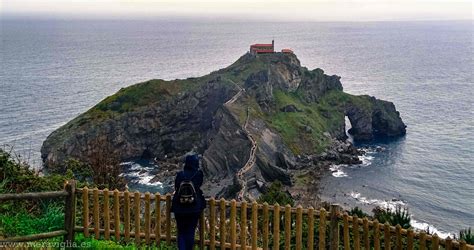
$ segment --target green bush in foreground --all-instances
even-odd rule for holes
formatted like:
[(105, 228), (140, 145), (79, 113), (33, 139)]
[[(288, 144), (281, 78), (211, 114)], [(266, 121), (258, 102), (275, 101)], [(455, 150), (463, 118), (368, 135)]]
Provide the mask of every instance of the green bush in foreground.
[(378, 207), (373, 210), (374, 216), (374, 218), (378, 220), (381, 223), (385, 223), (387, 222), (392, 225), (399, 225), (403, 228), (407, 229), (411, 227), (411, 217), (407, 209), (403, 207), (403, 209), (401, 206), (397, 206), (395, 210), (393, 211), (392, 209), (388, 208), (384, 208)]
[(471, 228), (467, 228), (469, 229), (464, 229), (460, 231), (460, 240), (464, 240), (466, 243), (470, 244), (474, 244), (474, 234), (471, 230)]
[(357, 215), (358, 218), (363, 218), (368, 217), (368, 214), (364, 212), (358, 207), (357, 206), (353, 208), (349, 211), (349, 213), (348, 214), (352, 216)]

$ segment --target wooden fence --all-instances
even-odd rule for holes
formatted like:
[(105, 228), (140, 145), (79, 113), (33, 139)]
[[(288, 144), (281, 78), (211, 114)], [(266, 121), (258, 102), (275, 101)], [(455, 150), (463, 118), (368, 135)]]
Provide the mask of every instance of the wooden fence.
[[(332, 205), (330, 210), (286, 206), (230, 201), (222, 199), (218, 200), (211, 198), (200, 218), (197, 243), (201, 249), (336, 249), (434, 249), (474, 249), (472, 245), (450, 239), (441, 239), (436, 235), (430, 235), (424, 232), (402, 229), (399, 225), (393, 226), (351, 216), (341, 212), (337, 205)], [(73, 240), (75, 232), (82, 232), (87, 237), (100, 238), (123, 242), (133, 242), (137, 245), (170, 244), (176, 240), (176, 228), (171, 212), (171, 194), (166, 195), (132, 192), (124, 192), (83, 188), (76, 190), (71, 181), (65, 191), (60, 192), (61, 196), (77, 202), (77, 210), (74, 202), (66, 202), (66, 229), (60, 232), (68, 240)]]
[(3, 239), (0, 239), (0, 248), (2, 248), (3, 243), (27, 242), (32, 241), (41, 240), (60, 236), (64, 236), (64, 242), (72, 242), (74, 239), (74, 233), (76, 205), (76, 198), (75, 181), (70, 181), (65, 183), (65, 187), (63, 191), (58, 191), (35, 193), (6, 194), (0, 194), (0, 202), (12, 200), (31, 200), (50, 199), (65, 198), (65, 213), (64, 230), (60, 230), (25, 236), (21, 236)]

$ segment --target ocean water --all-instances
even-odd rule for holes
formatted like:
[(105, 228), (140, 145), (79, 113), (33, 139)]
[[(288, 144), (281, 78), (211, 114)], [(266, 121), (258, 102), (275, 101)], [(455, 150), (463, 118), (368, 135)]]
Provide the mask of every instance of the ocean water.
[[(423, 228), (428, 225), (442, 233), (449, 233), (474, 225), (474, 161), (473, 102), (473, 22), (398, 22), (346, 23), (215, 22), (196, 20), (97, 21), (34, 20), (2, 19), (0, 28), (0, 144), (11, 146), (34, 166), (40, 167), (41, 163), (39, 150), (43, 141), (52, 131), (123, 87), (153, 78), (171, 79), (202, 75), (229, 65), (246, 52), (250, 43), (275, 41), (276, 48), (292, 48), (304, 66), (324, 69), (326, 73), (340, 75), (346, 92), (357, 94), (368, 94), (394, 102), (408, 128), (406, 137), (391, 141), (381, 141), (359, 147), (368, 147), (361, 166), (335, 166), (322, 180), (322, 196), (328, 200), (350, 206), (356, 205), (368, 210), (377, 205), (403, 205), (409, 208), (417, 227)], [(135, 175), (139, 188), (159, 188), (160, 183), (146, 183), (152, 178), (145, 172), (154, 170), (154, 166), (129, 164), (129, 176)]]

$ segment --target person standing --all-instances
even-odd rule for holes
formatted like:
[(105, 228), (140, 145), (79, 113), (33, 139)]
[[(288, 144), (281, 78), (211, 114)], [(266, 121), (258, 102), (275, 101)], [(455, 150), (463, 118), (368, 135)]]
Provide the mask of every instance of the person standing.
[(192, 250), (194, 245), (195, 232), (200, 216), (200, 215), (206, 206), (206, 202), (201, 189), (200, 188), (203, 183), (204, 174), (199, 168), (199, 155), (194, 154), (186, 156), (185, 161), (184, 169), (177, 173), (174, 186), (175, 190), (172, 201), (171, 213), (172, 211), (175, 216), (178, 232), (177, 241), (179, 250)]

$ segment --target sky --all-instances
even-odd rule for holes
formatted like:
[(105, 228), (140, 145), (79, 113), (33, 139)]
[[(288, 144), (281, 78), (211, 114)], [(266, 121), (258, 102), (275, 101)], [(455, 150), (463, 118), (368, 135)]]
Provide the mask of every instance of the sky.
[(473, 0), (296, 0), (292, 1), (286, 0), (218, 0), (208, 1), (186, 0), (0, 0), (1, 16), (42, 17), (71, 18), (148, 18), (185, 17), (231, 19), (254, 19), (292, 21), (369, 21), (424, 20), (472, 20), (474, 15), (473, 6)]

